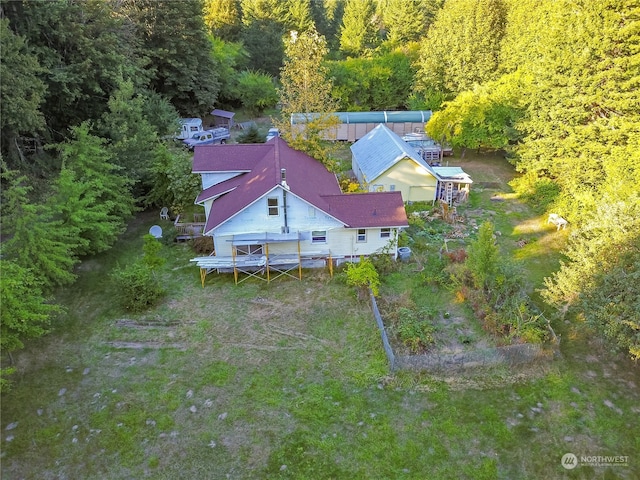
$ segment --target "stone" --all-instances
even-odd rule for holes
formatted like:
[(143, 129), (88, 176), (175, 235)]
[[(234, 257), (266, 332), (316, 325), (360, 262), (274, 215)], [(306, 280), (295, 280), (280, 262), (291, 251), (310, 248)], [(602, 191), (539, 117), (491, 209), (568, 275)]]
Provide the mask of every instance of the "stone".
[(66, 393), (67, 389), (65, 388), (63, 388), (59, 390), (58, 395), (58, 396), (62, 396)]
[(18, 422), (11, 422), (13, 423), (8, 424), (5, 430), (10, 430), (14, 429), (18, 426)]

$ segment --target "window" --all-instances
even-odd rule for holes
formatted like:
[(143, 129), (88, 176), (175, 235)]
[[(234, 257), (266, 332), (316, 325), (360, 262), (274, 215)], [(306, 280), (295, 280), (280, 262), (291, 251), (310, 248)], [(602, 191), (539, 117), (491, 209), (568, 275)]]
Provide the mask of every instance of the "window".
[(271, 216), (279, 216), (278, 199), (277, 197), (271, 197), (267, 199), (268, 207), (268, 215)]
[(249, 244), (247, 245), (236, 245), (236, 255), (263, 255), (263, 245), (259, 244)]
[(396, 188), (395, 184), (391, 184), (389, 188), (389, 191), (393, 192), (394, 190), (395, 192), (395, 186)]
[(390, 228), (382, 228), (380, 234), (380, 238), (390, 238), (390, 234), (391, 230)]
[(372, 191), (377, 192), (383, 192), (384, 190), (384, 186), (382, 185), (377, 184), (373, 185)]
[(312, 243), (316, 244), (319, 243), (326, 243), (326, 231), (312, 231)]
[[(197, 132), (199, 130), (198, 126), (190, 126), (190, 131), (193, 132)], [(185, 127), (186, 129), (186, 126)]]
[(356, 241), (359, 243), (363, 243), (366, 242), (366, 229), (358, 229), (357, 232), (357, 237)]

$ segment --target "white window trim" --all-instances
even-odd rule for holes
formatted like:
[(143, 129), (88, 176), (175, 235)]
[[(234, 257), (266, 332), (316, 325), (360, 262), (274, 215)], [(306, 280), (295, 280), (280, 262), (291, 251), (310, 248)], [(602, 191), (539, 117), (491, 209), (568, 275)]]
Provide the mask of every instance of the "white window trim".
[(380, 238), (390, 238), (391, 236), (391, 228), (381, 228), (380, 234)]
[[(267, 208), (268, 216), (271, 217), (279, 216), (279, 198), (277, 197), (268, 197), (267, 200)], [(270, 200), (275, 200), (275, 205), (270, 205)], [(273, 214), (272, 211), (276, 211)], [(274, 209), (276, 210), (271, 210)]]
[[(366, 243), (367, 241), (367, 230), (365, 229), (357, 229), (356, 232), (356, 243)], [(361, 234), (360, 235), (360, 231), (364, 231), (364, 234)], [(365, 236), (364, 237), (363, 239), (360, 239), (361, 235)]]
[[(311, 244), (326, 244), (327, 242), (327, 233), (326, 229), (321, 231), (313, 231), (311, 232), (312, 240)], [(322, 232), (325, 235), (321, 235)]]

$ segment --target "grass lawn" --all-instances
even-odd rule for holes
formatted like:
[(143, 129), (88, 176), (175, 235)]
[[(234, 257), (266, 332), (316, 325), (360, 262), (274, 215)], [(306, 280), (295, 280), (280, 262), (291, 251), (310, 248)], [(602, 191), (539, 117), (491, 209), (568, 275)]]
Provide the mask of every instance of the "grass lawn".
[[(1, 478), (52, 479), (264, 479), (637, 479), (640, 475), (640, 376), (636, 365), (611, 353), (570, 324), (553, 324), (562, 337), (562, 355), (551, 363), (519, 369), (500, 368), (447, 377), (405, 372), (390, 375), (372, 313), (340, 279), (322, 271), (305, 271), (303, 281), (280, 279), (269, 284), (252, 279), (235, 286), (232, 275), (209, 274), (202, 289), (198, 269), (187, 261), (194, 256), (187, 245), (167, 245), (162, 252), (168, 261), (160, 273), (168, 293), (162, 303), (143, 314), (128, 314), (118, 306), (108, 272), (142, 254), (142, 235), (157, 221), (157, 211), (139, 215), (113, 250), (81, 263), (77, 283), (57, 296), (67, 310), (52, 332), (15, 355), (18, 371), (13, 389), (2, 396)], [(478, 212), (478, 220), (491, 217), (502, 234), (498, 240), (503, 252), (516, 256), (529, 270), (532, 291), (559, 263), (557, 249), (566, 239), (567, 232), (556, 232), (517, 201), (505, 181), (513, 172), (503, 159), (466, 154), (465, 160), (451, 159), (470, 173), (476, 182), (468, 210)], [(567, 452), (580, 456), (628, 456), (627, 466), (579, 465), (571, 470), (563, 468), (560, 458)], [(394, 289), (398, 279), (389, 278), (383, 288)], [(402, 270), (410, 276), (411, 263)]]

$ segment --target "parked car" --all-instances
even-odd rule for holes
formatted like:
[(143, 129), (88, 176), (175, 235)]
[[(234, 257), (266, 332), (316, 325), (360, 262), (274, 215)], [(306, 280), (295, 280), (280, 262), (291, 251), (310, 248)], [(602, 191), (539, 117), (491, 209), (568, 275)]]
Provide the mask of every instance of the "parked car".
[(265, 141), (269, 141), (271, 139), (280, 135), (279, 133), (279, 129), (275, 128), (270, 128), (267, 133)]
[(228, 129), (221, 127), (198, 132), (191, 137), (184, 140), (183, 143), (191, 150), (193, 150), (195, 146), (211, 144), (224, 144), (230, 137), (230, 133)]

